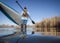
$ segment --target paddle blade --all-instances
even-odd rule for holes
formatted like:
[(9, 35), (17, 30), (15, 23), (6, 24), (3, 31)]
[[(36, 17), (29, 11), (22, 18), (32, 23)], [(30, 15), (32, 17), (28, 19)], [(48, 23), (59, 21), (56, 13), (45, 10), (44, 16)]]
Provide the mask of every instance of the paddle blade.
[(36, 22), (32, 21), (33, 24), (36, 24), (34, 23)]

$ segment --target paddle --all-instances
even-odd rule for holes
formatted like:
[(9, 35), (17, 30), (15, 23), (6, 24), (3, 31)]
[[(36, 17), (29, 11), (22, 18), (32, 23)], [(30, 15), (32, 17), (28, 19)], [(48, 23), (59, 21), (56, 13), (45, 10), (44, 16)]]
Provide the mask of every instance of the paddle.
[[(16, 0), (16, 2), (23, 11), (24, 11), (23, 7), (19, 4), (18, 0)], [(31, 19), (30, 15), (29, 17), (33, 24), (35, 24), (35, 22)]]

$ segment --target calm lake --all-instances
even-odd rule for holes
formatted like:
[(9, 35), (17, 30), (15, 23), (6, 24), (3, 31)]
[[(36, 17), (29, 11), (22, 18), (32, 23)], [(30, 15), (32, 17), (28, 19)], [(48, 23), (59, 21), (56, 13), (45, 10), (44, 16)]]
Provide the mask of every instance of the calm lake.
[[(16, 32), (16, 28), (0, 28), (0, 36), (12, 34), (15, 32)], [(27, 34), (31, 34), (33, 29), (32, 28), (28, 28), (30, 29), (27, 29)], [(19, 31), (18, 29), (17, 31)]]
[[(60, 37), (60, 31), (59, 33), (57, 32), (56, 34), (56, 28), (37, 28), (37, 29), (34, 35), (45, 35), (54, 36), (59, 35)], [(0, 37), (6, 35), (12, 34), (19, 31), (21, 29), (17, 30), (19, 29), (16, 30), (16, 28), (0, 28)], [(32, 28), (27, 28), (27, 34), (30, 35), (33, 33), (31, 32), (35, 30)]]

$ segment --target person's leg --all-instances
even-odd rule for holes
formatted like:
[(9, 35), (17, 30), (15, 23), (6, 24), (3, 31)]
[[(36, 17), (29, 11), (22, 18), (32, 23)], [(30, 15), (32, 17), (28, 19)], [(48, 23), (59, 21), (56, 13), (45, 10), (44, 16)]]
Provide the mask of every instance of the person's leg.
[(21, 24), (21, 34), (23, 34), (23, 24)]
[(26, 26), (27, 28), (26, 24), (21, 24), (21, 32), (22, 34), (26, 34)]
[(27, 32), (27, 25), (25, 23), (25, 35)]
[(26, 30), (27, 32), (26, 28), (26, 24), (23, 24), (23, 34), (26, 34)]

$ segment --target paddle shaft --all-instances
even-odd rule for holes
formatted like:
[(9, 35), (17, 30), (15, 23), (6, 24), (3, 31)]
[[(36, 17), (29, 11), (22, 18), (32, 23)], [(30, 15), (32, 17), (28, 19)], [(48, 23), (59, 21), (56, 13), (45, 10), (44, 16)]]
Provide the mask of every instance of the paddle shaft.
[[(17, 0), (16, 1), (16, 2), (23, 11), (24, 11), (23, 7), (19, 4)], [(29, 17), (33, 24), (35, 24), (35, 22), (31, 19), (30, 15)]]

